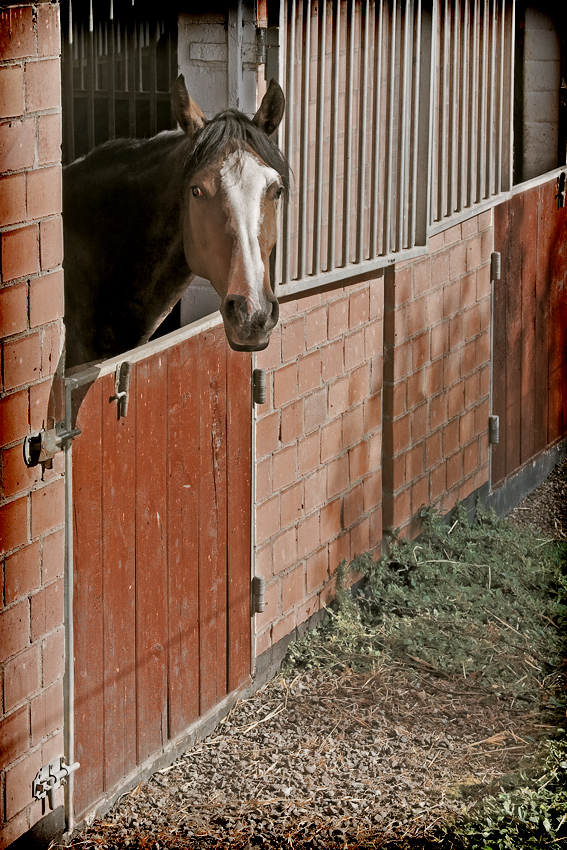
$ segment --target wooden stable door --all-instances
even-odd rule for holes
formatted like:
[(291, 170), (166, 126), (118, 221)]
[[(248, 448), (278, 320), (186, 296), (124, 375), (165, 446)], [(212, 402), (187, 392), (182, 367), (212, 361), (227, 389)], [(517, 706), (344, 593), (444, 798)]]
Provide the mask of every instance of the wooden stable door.
[(500, 438), (492, 453), (492, 486), (496, 487), (549, 447), (558, 442), (567, 432), (567, 208), (558, 206), (556, 179), (514, 196), (496, 207), (494, 213), (495, 250), (501, 253), (501, 279), (494, 282), (493, 383), (492, 410), (500, 419)]
[(230, 352), (221, 326), (133, 363), (127, 415), (118, 419), (114, 371), (98, 378), (88, 391), (78, 413), (77, 425), (83, 431), (73, 445), (74, 629), (75, 651), (75, 755), (81, 766), (75, 777), (75, 817), (79, 817), (120, 784), (132, 771), (249, 678), (251, 657), (250, 587), (250, 522), (251, 424), (250, 355)]

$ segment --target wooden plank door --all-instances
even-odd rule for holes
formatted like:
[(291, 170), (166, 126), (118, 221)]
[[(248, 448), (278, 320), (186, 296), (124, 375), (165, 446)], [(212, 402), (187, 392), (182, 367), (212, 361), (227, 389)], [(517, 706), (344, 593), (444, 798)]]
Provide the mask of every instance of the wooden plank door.
[(567, 209), (558, 207), (556, 198), (557, 184), (553, 181), (518, 194), (496, 207), (494, 224), (495, 248), (502, 256), (502, 278), (494, 283), (493, 345), (493, 412), (500, 417), (500, 442), (492, 448), (492, 486), (496, 487), (567, 433), (567, 272)]
[(75, 728), (76, 758), (82, 765), (75, 778), (75, 817), (80, 817), (120, 784), (123, 779), (249, 678), (251, 658), (250, 561), (251, 404), (250, 356), (230, 351), (221, 328), (214, 328), (133, 363), (128, 416), (118, 419), (114, 392), (114, 369), (98, 378), (88, 391), (79, 409), (77, 424), (83, 432), (73, 445), (74, 625), (75, 635)]

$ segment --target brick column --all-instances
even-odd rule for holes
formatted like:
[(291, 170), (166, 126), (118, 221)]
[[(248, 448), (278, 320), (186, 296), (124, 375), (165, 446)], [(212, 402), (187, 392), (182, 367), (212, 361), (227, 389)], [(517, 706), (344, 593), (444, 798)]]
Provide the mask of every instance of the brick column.
[[(62, 416), (50, 400), (63, 342), (63, 295), (61, 206), (60, 53), (59, 10), (57, 4), (22, 3), (0, 9), (0, 333), (2, 352), (0, 399), (0, 436), (2, 447), (0, 510), (1, 581), (0, 640), (1, 709), (0, 734), (0, 847), (6, 847), (43, 817), (42, 803), (32, 799), (32, 782), (40, 767), (63, 753), (63, 700), (64, 630), (63, 626), (64, 506), (63, 457), (57, 456), (51, 472), (24, 466), (22, 449), (25, 436), (43, 428), (48, 415)], [(58, 791), (57, 806), (63, 802)]]

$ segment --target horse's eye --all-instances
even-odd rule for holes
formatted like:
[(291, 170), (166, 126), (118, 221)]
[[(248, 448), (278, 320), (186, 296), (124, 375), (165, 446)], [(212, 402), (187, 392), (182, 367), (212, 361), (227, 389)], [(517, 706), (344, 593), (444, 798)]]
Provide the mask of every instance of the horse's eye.
[(201, 190), (198, 186), (193, 186), (192, 185), (191, 190), (193, 197), (197, 198), (203, 196), (203, 192)]
[(283, 186), (279, 186), (274, 193), (274, 199), (277, 200), (282, 196), (283, 192)]

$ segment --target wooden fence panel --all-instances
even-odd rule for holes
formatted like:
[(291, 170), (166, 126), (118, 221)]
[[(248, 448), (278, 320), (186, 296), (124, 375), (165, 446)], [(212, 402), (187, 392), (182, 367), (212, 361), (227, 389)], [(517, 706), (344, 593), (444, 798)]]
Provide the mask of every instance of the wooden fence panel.
[(535, 457), (567, 434), (567, 419), (564, 412), (567, 398), (567, 302), (565, 296), (567, 269), (567, 209), (558, 207), (556, 196), (556, 180), (515, 195), (495, 208), (495, 250), (502, 254), (502, 278), (494, 284), (493, 412), (500, 417), (500, 442), (492, 449), (492, 486), (496, 487)]
[(118, 418), (113, 371), (98, 378), (86, 394), (76, 420), (83, 433), (73, 444), (73, 493), (75, 604), (74, 608), (76, 697), (75, 726), (76, 751), (81, 767), (75, 776), (75, 815), (77, 819), (115, 789), (140, 764), (161, 752), (166, 744), (250, 677), (251, 656), (250, 583), (251, 440), (250, 355), (231, 353), (220, 326), (141, 359), (133, 364), (127, 417)]

